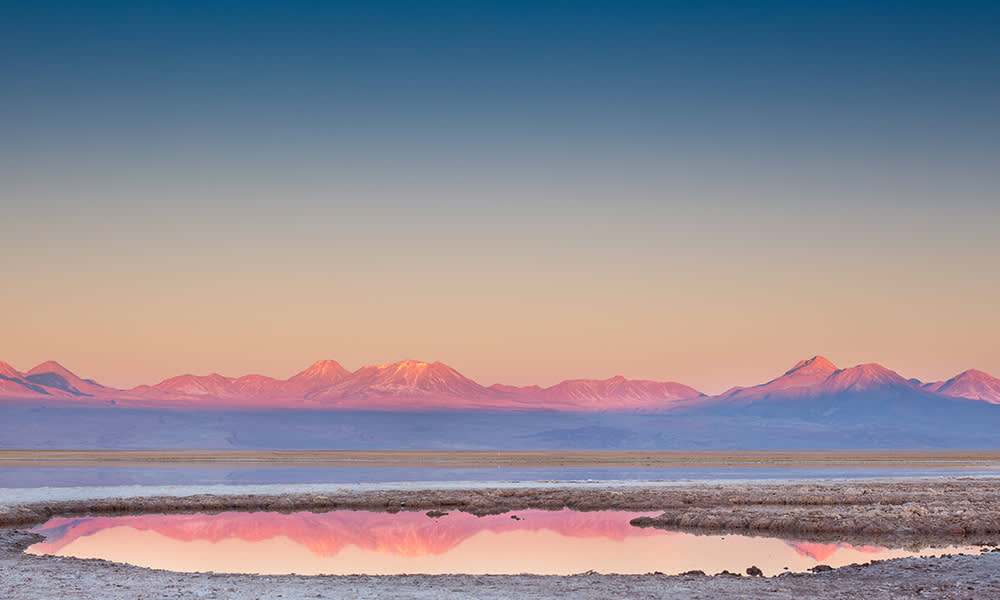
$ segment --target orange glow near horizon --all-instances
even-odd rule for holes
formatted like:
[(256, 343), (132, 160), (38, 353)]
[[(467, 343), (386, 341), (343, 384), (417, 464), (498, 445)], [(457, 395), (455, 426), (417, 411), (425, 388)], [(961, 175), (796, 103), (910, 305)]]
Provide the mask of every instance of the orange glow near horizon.
[[(867, 253), (861, 239), (857, 248), (814, 248), (803, 255), (791, 241), (765, 248), (742, 233), (718, 249), (688, 232), (666, 239), (656, 227), (603, 222), (607, 236), (561, 224), (542, 229), (530, 223), (507, 224), (521, 235), (513, 248), (505, 231), (487, 228), (470, 240), (441, 225), (408, 230), (399, 222), (368, 239), (331, 239), (323, 229), (300, 224), (296, 239), (270, 240), (262, 223), (191, 234), (192, 239), (155, 238), (145, 246), (128, 237), (108, 247), (92, 243), (114, 231), (69, 232), (49, 246), (15, 236), (1, 240), (11, 254), (33, 256), (31, 261), (2, 264), (6, 320), (0, 358), (22, 369), (55, 359), (80, 375), (120, 389), (153, 383), (184, 373), (238, 376), (252, 372), (285, 379), (319, 359), (335, 359), (349, 369), (407, 359), (444, 362), (481, 384), (550, 385), (566, 379), (626, 378), (677, 381), (711, 394), (772, 379), (801, 359), (822, 353), (841, 367), (875, 361), (905, 376), (941, 381), (971, 367), (1000, 375), (994, 300), (1000, 289), (976, 274), (991, 272), (986, 253), (970, 256), (926, 251), (889, 256)], [(947, 277), (952, 286), (928, 284), (931, 273)], [(822, 232), (799, 228), (794, 239)]]

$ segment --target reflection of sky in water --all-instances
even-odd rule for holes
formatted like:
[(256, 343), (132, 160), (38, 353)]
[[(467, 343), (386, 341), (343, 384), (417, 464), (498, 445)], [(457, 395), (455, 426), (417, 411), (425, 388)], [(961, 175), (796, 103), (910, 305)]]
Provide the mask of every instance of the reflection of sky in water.
[(0, 468), (0, 488), (142, 485), (167, 485), (357, 483), (413, 482), (418, 481), (562, 481), (587, 480), (609, 481), (626, 480), (669, 481), (682, 480), (863, 478), (965, 476), (997, 476), (1000, 471), (982, 466), (947, 468), (922, 466), (887, 468), (883, 466), (768, 468), (709, 467), (697, 468), (486, 468), (381, 468), (278, 467), (144, 466), (100, 467), (72, 466), (74, 467)]
[[(628, 521), (645, 513), (610, 511), (585, 512), (528, 510), (482, 517), (456, 512), (435, 519), (416, 512), (391, 514), (362, 511), (337, 511), (325, 513), (239, 513), (56, 518), (33, 530), (46, 536), (46, 541), (28, 548), (28, 553), (98, 558), (178, 571), (323, 574), (460, 573), (514, 573), (569, 574), (592, 570), (608, 573), (677, 573), (697, 569), (713, 574), (724, 570), (741, 572), (753, 564), (772, 576), (786, 569), (800, 572), (819, 564), (835, 566), (878, 559), (912, 556), (912, 552), (846, 544), (823, 544), (733, 535), (701, 536), (631, 526)], [(945, 550), (973, 552), (975, 548), (954, 548)]]

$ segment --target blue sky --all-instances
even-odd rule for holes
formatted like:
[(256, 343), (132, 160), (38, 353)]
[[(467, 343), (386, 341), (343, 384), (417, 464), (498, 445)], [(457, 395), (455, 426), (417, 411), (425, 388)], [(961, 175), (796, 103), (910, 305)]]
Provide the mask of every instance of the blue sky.
[[(986, 2), (763, 2), (397, 2), (23, 2), (0, 6), (0, 174), (5, 218), (0, 225), (0, 249), (13, 258), (0, 272), (17, 292), (4, 301), (22, 319), (0, 348), (8, 361), (56, 358), (90, 367), (134, 362), (106, 376), (129, 383), (165, 370), (209, 370), (241, 338), (240, 351), (221, 367), (287, 371), (322, 354), (349, 364), (407, 357), (445, 360), (479, 378), (517, 383), (622, 373), (725, 387), (711, 366), (725, 351), (753, 377), (817, 352), (849, 362), (874, 359), (938, 377), (961, 365), (1000, 370), (1000, 355), (974, 338), (1000, 335), (990, 302), (1000, 291), (997, 277), (1000, 159), (1000, 8)], [(269, 332), (250, 340), (234, 334), (251, 319)], [(298, 318), (301, 306), (326, 307), (337, 316)], [(177, 348), (193, 338), (205, 354), (187, 359)], [(135, 347), (169, 337), (170, 352)], [(97, 334), (110, 339), (99, 353), (86, 345)], [(70, 302), (61, 294), (67, 287), (88, 291)], [(424, 321), (459, 323), (429, 329)]]

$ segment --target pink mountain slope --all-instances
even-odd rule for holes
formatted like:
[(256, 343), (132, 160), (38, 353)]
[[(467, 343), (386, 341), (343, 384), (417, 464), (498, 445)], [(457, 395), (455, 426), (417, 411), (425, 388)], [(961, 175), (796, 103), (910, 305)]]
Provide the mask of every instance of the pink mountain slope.
[(23, 379), (24, 374), (19, 371), (15, 369), (9, 364), (0, 360), (0, 376), (1, 376), (13, 379)]
[(893, 371), (875, 363), (868, 363), (845, 369), (840, 370), (831, 375), (820, 387), (820, 391), (827, 393), (856, 392), (868, 391), (876, 389), (920, 389), (917, 385)]
[(862, 392), (878, 390), (920, 390), (919, 386), (901, 376), (895, 372), (875, 363), (864, 364), (840, 370), (824, 357), (817, 356), (810, 359), (801, 361), (783, 375), (764, 384), (745, 388), (734, 388), (718, 397), (721, 401), (746, 403), (766, 401), (783, 401), (813, 398), (843, 393)]
[(216, 373), (205, 376), (200, 376), (188, 374), (170, 378), (150, 387), (157, 391), (180, 396), (205, 396), (217, 398), (229, 398), (241, 396), (241, 392), (235, 384), (235, 380)]
[(363, 367), (331, 386), (310, 394), (309, 398), (324, 405), (342, 408), (398, 409), (463, 408), (489, 406), (497, 394), (462, 375), (454, 369), (439, 362), (429, 363), (410, 360), (395, 363)]
[(548, 408), (572, 408), (586, 410), (657, 410), (663, 408), (672, 401), (697, 397), (701, 394), (693, 388), (679, 383), (642, 380), (628, 380), (620, 375), (606, 380), (567, 380), (543, 390), (537, 394)]
[(0, 361), (0, 396), (19, 398), (43, 397), (50, 394), (47, 390), (36, 384), (33, 384), (27, 381), (24, 374), (14, 368), (6, 362)]
[(239, 377), (232, 382), (236, 389), (245, 396), (254, 398), (269, 397), (277, 395), (283, 395), (287, 383), (267, 376), (252, 374)]
[(545, 389), (535, 386), (518, 387), (499, 384), (486, 388), (444, 364), (408, 360), (401, 362), (361, 368), (332, 386), (309, 395), (310, 399), (325, 405), (342, 408), (459, 409), (475, 408), (596, 411), (609, 410), (657, 410), (674, 399), (698, 396), (699, 392), (687, 386), (671, 382), (633, 381), (620, 377), (604, 380), (585, 380), (567, 381)]
[(838, 370), (834, 364), (822, 356), (816, 356), (799, 362), (781, 376), (766, 383), (751, 387), (732, 389), (722, 394), (721, 398), (737, 400), (756, 401), (770, 399), (779, 399), (784, 400), (810, 397), (816, 393), (817, 387), (821, 385)]
[(924, 385), (925, 389), (949, 396), (981, 400), (994, 404), (1000, 404), (1000, 380), (982, 371), (970, 369), (944, 382), (938, 382)]
[(257, 374), (233, 378), (215, 374), (205, 376), (183, 375), (167, 379), (153, 386), (142, 386), (123, 391), (105, 387), (92, 380), (83, 379), (51, 360), (23, 373), (0, 361), (0, 399), (15, 401), (105, 402), (112, 400), (123, 406), (237, 409), (241, 407), (376, 410), (522, 410), (658, 412), (683, 411), (703, 404), (744, 405), (762, 402), (808, 399), (845, 393), (886, 392), (897, 394), (915, 392), (922, 397), (947, 396), (1000, 404), (1000, 381), (980, 371), (969, 370), (945, 382), (921, 385), (915, 380), (906, 380), (895, 372), (874, 363), (839, 369), (821, 355), (801, 361), (777, 378), (757, 386), (733, 388), (711, 399), (680, 383), (625, 379), (620, 376), (602, 380), (567, 380), (550, 387), (493, 385), (488, 389), (441, 362), (430, 363), (411, 360), (361, 368), (352, 373), (333, 360), (319, 361), (285, 381)]
[(188, 374), (170, 378), (152, 386), (139, 386), (127, 391), (127, 397), (135, 403), (146, 405), (154, 402), (205, 407), (215, 406), (221, 408), (237, 406), (245, 400), (248, 405), (280, 407), (301, 402), (308, 393), (326, 388), (351, 374), (334, 361), (318, 361), (305, 370), (284, 381), (262, 375), (253, 374), (232, 378), (216, 374), (201, 376)]
[(537, 385), (525, 386), (518, 386), (499, 384), (490, 385), (488, 389), (497, 392), (509, 394), (538, 396), (543, 392), (543, 388)]
[(326, 388), (350, 377), (351, 373), (337, 362), (332, 360), (320, 360), (301, 372), (288, 379), (286, 389), (307, 393), (323, 388)]
[(153, 386), (143, 385), (125, 391), (118, 396), (119, 404), (126, 406), (161, 407), (168, 408), (195, 408), (228, 409), (246, 407), (278, 407), (285, 395), (281, 392), (283, 382), (261, 375), (248, 375), (235, 379), (216, 374), (201, 376), (187, 374), (165, 380)]
[(30, 383), (24, 382), (21, 380), (14, 380), (0, 379), (0, 396), (7, 398), (11, 398), (16, 399), (45, 397), (47, 394), (32, 388)]
[(25, 379), (32, 383), (42, 385), (48, 388), (56, 388), (77, 396), (92, 396), (96, 397), (114, 394), (117, 390), (102, 385), (90, 379), (82, 379), (55, 361), (48, 361), (38, 365), (30, 370), (25, 375)]

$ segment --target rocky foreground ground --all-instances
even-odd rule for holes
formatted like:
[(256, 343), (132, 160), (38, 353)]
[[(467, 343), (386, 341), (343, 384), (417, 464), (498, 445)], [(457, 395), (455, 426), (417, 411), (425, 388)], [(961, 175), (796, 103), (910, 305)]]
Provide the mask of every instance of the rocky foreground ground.
[[(1000, 540), (1000, 480), (951, 479), (881, 482), (666, 486), (633, 488), (381, 491), (283, 496), (213, 496), (133, 498), (0, 507), (0, 591), (0, 598), (15, 600), (59, 598), (131, 599), (142, 598), (531, 598), (554, 597), (581, 598), (909, 598), (1000, 599), (1000, 552), (990, 552)], [(21, 551), (39, 538), (23, 530), (56, 515), (263, 510), (280, 511), (354, 509), (379, 510), (460, 510), (480, 515), (525, 509), (662, 510), (661, 516), (636, 520), (635, 525), (708, 532), (720, 531), (904, 547), (934, 544), (982, 545), (980, 555), (895, 560), (850, 566), (821, 573), (787, 574), (771, 578), (742, 576), (658, 575), (623, 576), (588, 574), (566, 577), (534, 576), (393, 576), (307, 577), (169, 573), (101, 561), (31, 556)]]

